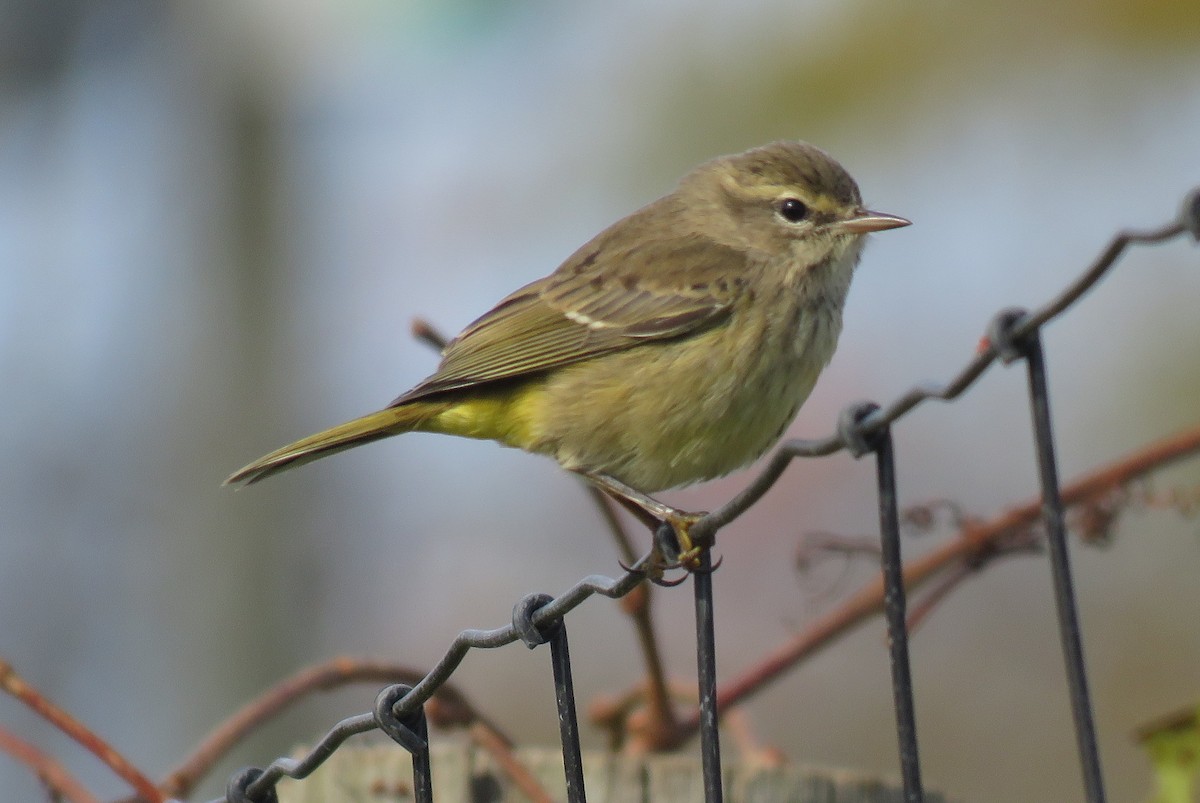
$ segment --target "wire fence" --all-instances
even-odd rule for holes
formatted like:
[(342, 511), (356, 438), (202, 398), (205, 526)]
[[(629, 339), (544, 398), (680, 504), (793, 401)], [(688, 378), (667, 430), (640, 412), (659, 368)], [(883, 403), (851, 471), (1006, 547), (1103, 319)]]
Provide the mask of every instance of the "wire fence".
[[(1059, 625), (1086, 797), (1089, 803), (1103, 803), (1105, 795), (1086, 676), (1081, 634), (1068, 556), (1064, 507), (1057, 472), (1045, 362), (1039, 329), (1076, 303), (1118, 260), (1130, 245), (1158, 243), (1187, 233), (1200, 242), (1200, 192), (1190, 193), (1177, 219), (1156, 230), (1120, 232), (1092, 265), (1058, 296), (1036, 310), (1006, 309), (997, 314), (987, 329), (985, 345), (946, 385), (918, 385), (884, 408), (869, 401), (852, 404), (841, 413), (835, 432), (823, 439), (787, 441), (753, 482), (724, 506), (704, 517), (690, 532), (697, 542), (712, 545), (719, 530), (745, 512), (777, 481), (793, 458), (825, 456), (846, 449), (856, 457), (874, 454), (876, 460), (885, 601), (901, 771), (906, 803), (923, 801), (906, 623), (907, 618), (891, 425), (925, 400), (952, 401), (969, 388), (993, 363), (1025, 361), (1042, 499), (1042, 512), (1052, 566)], [(559, 716), (568, 800), (583, 802), (586, 798), (564, 616), (594, 594), (617, 599), (641, 584), (646, 555), (619, 579), (592, 575), (557, 597), (530, 594), (515, 605), (511, 624), (492, 630), (461, 631), (441, 660), (415, 686), (393, 685), (380, 692), (373, 711), (338, 722), (302, 759), (280, 758), (264, 769), (246, 768), (232, 777), (225, 796), (212, 803), (264, 803), (275, 799), (274, 787), (284, 776), (302, 780), (352, 736), (379, 728), (413, 755), (414, 799), (432, 802), (427, 729), (422, 706), (450, 677), (470, 648), (491, 649), (520, 640), (532, 648), (549, 642)], [(722, 801), (711, 561), (707, 548), (692, 576), (695, 600), (701, 753), (706, 803)]]
[[(746, 682), (717, 692), (711, 548), (719, 530), (750, 509), (779, 478), (792, 460), (848, 451), (856, 457), (875, 456), (883, 586), (882, 604), (887, 624), (903, 798), (908, 803), (924, 801), (908, 649), (907, 585), (930, 571), (928, 562), (906, 569), (901, 562), (901, 517), (895, 486), (896, 457), (890, 426), (927, 400), (951, 401), (967, 391), (993, 363), (1025, 362), (1041, 496), (1034, 510), (1013, 512), (1007, 526), (1039, 516), (1050, 557), (1060, 633), (1086, 801), (1103, 803), (1105, 796), (1066, 540), (1065, 504), (1099, 488), (1115, 487), (1135, 473), (1200, 448), (1200, 433), (1150, 449), (1136, 461), (1064, 488), (1058, 478), (1041, 327), (1073, 306), (1133, 245), (1158, 243), (1187, 234), (1200, 243), (1200, 188), (1189, 194), (1177, 219), (1157, 229), (1120, 232), (1073, 284), (1037, 310), (1006, 309), (995, 315), (975, 356), (945, 385), (918, 385), (886, 406), (861, 401), (843, 409), (834, 432), (821, 440), (790, 440), (781, 445), (755, 479), (729, 502), (702, 518), (690, 531), (695, 542), (706, 546), (690, 574), (695, 602), (699, 707), (692, 715), (673, 724), (676, 743), (698, 731), (705, 801), (717, 803), (724, 797), (717, 717), (746, 694)], [(469, 650), (499, 648), (520, 640), (531, 649), (549, 643), (568, 801), (583, 803), (586, 793), (565, 620), (568, 613), (595, 595), (621, 599), (644, 584), (654, 552), (637, 559), (620, 577), (588, 576), (560, 595), (530, 594), (516, 603), (509, 624), (490, 630), (463, 630), (430, 671), (381, 689), (372, 710), (337, 722), (302, 758), (279, 758), (264, 768), (248, 767), (233, 774), (219, 803), (274, 803), (282, 778), (305, 779), (353, 736), (379, 730), (412, 755), (414, 799), (426, 803), (434, 800), (426, 704), (437, 695), (468, 708), (447, 683)], [(0, 662), (0, 689), (25, 701), (70, 734), (76, 727)], [(196, 771), (176, 772), (170, 782), (156, 786), (129, 768), (110, 760), (110, 766), (133, 784), (141, 800), (166, 800), (162, 789), (194, 783)], [(240, 716), (216, 742), (227, 745), (253, 726), (256, 716)], [(98, 753), (117, 753), (80, 728), (75, 738)], [(26, 762), (46, 779), (59, 768), (32, 753)], [(90, 800), (81, 792), (76, 795), (67, 778), (51, 784), (52, 790), (71, 800)], [(357, 668), (359, 680), (406, 673), (372, 666)], [(29, 746), (0, 731), (0, 748), (13, 754)], [(194, 764), (210, 766), (219, 748), (205, 744)], [(271, 711), (283, 706), (287, 691), (263, 706)], [(295, 680), (296, 687), (320, 684), (322, 676)], [(761, 671), (765, 676), (785, 665), (782, 658)], [(849, 613), (858, 615), (871, 609), (868, 600)]]

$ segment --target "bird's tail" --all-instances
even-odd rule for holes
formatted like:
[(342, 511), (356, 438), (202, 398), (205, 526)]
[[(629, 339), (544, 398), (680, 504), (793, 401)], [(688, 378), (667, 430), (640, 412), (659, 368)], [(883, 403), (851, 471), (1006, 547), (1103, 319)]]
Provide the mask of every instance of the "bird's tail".
[(225, 480), (224, 485), (251, 484), (280, 472), (365, 443), (420, 429), (423, 423), (445, 411), (453, 405), (445, 402), (415, 400), (396, 407), (389, 407), (305, 438), (276, 450), (243, 467)]

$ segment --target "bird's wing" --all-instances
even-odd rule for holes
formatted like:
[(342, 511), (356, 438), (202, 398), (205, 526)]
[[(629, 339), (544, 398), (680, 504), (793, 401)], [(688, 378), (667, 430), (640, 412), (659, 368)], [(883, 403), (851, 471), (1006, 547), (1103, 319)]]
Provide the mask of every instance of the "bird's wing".
[(641, 243), (634, 248), (606, 248), (603, 235), (581, 249), (551, 275), (518, 289), (469, 326), (445, 348), (441, 365), (433, 375), (392, 403), (397, 404), (441, 392), (524, 376), (652, 341), (683, 336), (723, 321), (744, 284), (742, 278), (747, 257), (740, 252), (699, 238)]

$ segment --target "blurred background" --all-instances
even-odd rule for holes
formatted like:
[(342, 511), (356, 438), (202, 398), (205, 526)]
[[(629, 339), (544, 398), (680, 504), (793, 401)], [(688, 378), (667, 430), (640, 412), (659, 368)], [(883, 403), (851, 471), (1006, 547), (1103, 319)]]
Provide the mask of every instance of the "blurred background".
[[(551, 461), (484, 443), (417, 434), (339, 456), (236, 494), (218, 485), (230, 471), (279, 444), (381, 406), (434, 369), (436, 355), (408, 335), (414, 315), (452, 333), (515, 287), (544, 274), (603, 226), (666, 191), (694, 163), (779, 138), (803, 138), (829, 149), (857, 178), (869, 205), (913, 219), (914, 227), (876, 237), (855, 280), (839, 352), (790, 433), (823, 437), (847, 401), (892, 398), (917, 381), (947, 378), (967, 360), (995, 309), (1041, 303), (1078, 274), (1118, 227), (1166, 222), (1200, 173), (1200, 4), (1187, 0), (980, 4), (770, 1), (585, 3), (383, 0), (3, 0), (0, 4), (0, 655), (153, 774), (165, 772), (211, 726), (253, 694), (300, 666), (347, 652), (429, 666), (463, 627), (500, 627), (526, 592), (560, 592), (587, 574), (618, 572), (614, 549), (583, 493)], [(968, 801), (1062, 801), (1082, 798), (1046, 562), (1022, 557), (992, 567), (942, 604), (911, 645), (926, 783)], [(1184, 242), (1132, 253), (1111, 278), (1045, 334), (1064, 479), (1196, 422), (1200, 389), (1200, 256)], [(1166, 512), (1127, 517), (1110, 549), (1074, 549), (1102, 754), (1113, 800), (1137, 800), (1150, 788), (1149, 766), (1130, 734), (1142, 722), (1200, 698), (1200, 524)], [(873, 466), (842, 455), (797, 465), (753, 512), (722, 533), (716, 581), (719, 676), (732, 678), (872, 575), (871, 563), (799, 576), (793, 562), (803, 532), (875, 533)], [(958, 404), (923, 407), (896, 428), (902, 503), (947, 497), (988, 516), (1037, 492), (1022, 371), (994, 369)], [(798, 762), (898, 774), (883, 625), (874, 621), (773, 685), (747, 708), (758, 735)], [(454, 680), (523, 743), (557, 741), (547, 656), (514, 647), (469, 656)], [(614, 602), (592, 599), (570, 619), (580, 704), (641, 679), (633, 632)], [(232, 767), (264, 763), (373, 701), (369, 686), (323, 697), (256, 735), (202, 790), (216, 795)], [(0, 721), (60, 757), (102, 796), (126, 792), (104, 769), (9, 700), (0, 700)], [(684, 588), (657, 595), (657, 621), (670, 670), (682, 678), (694, 674), (691, 594)], [(666, 497), (688, 508), (716, 507), (749, 480), (745, 473)], [(38, 786), (23, 768), (0, 758), (3, 798), (37, 800)], [(1196, 464), (1161, 476), (1158, 488), (1199, 484)], [(905, 547), (914, 556), (939, 539), (932, 535)]]

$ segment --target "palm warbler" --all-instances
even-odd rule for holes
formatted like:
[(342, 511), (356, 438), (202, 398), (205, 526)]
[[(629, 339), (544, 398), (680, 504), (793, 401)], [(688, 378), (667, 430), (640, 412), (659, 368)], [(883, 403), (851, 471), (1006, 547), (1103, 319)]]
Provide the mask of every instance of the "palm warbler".
[(225, 483), (252, 483), (283, 470), (371, 441), (416, 430), (485, 439), (554, 457), (565, 469), (580, 473), (643, 517), (673, 525), (684, 550), (690, 546), (686, 530), (697, 517), (658, 503), (644, 494), (721, 476), (754, 460), (779, 439), (835, 350), (848, 288), (867, 233), (909, 225), (905, 219), (864, 209), (856, 183), (838, 163), (816, 147), (802, 142), (778, 142), (702, 164), (684, 177), (674, 191), (605, 229), (549, 275), (517, 290), (463, 330), (445, 349), (436, 372), (383, 409), (280, 448), (234, 473)]

